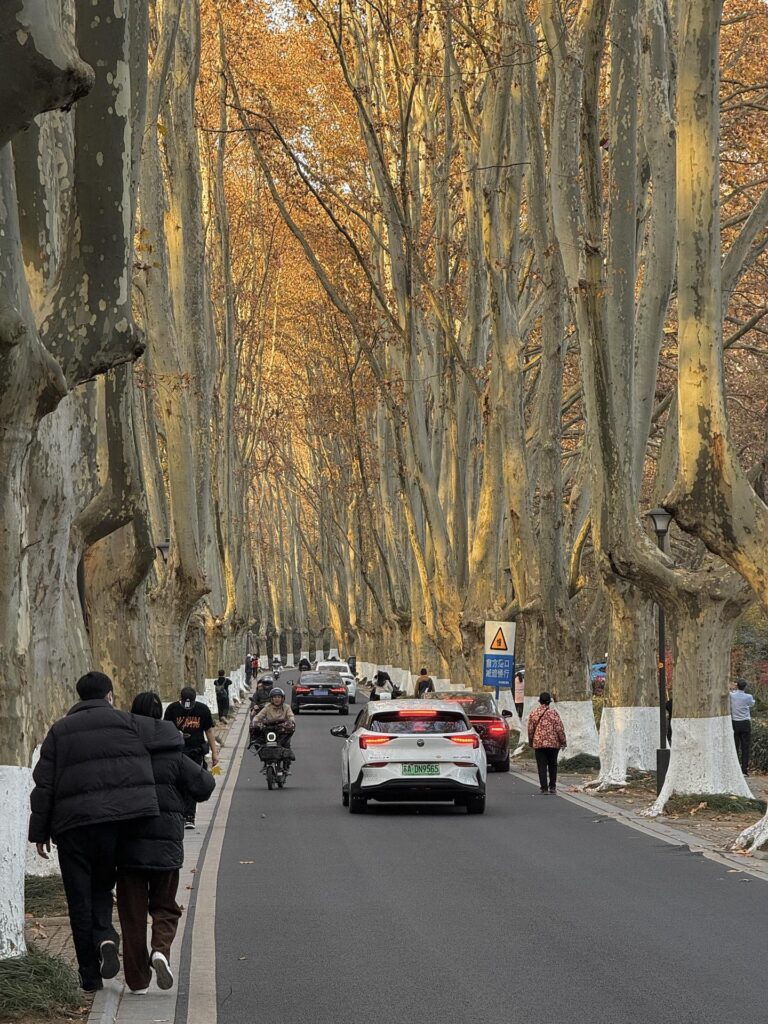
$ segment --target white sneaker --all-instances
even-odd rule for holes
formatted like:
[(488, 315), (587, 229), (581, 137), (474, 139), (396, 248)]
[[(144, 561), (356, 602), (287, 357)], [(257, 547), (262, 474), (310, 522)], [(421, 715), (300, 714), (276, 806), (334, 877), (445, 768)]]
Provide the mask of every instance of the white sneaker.
[(187, 830), (195, 830), (196, 828), (195, 822), (187, 820), (184, 826), (186, 831)]
[(155, 972), (158, 986), (162, 990), (167, 990), (172, 987), (174, 981), (173, 974), (167, 959), (160, 951), (154, 951), (151, 956), (151, 965)]
[(130, 990), (132, 995), (142, 995), (147, 994), (149, 990), (148, 988), (143, 988), (145, 989), (135, 990)]

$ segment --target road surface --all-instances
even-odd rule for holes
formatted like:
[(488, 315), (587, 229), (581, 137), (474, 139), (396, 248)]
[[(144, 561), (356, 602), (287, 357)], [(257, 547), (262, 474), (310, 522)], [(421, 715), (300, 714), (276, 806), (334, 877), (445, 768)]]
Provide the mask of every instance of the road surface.
[(471, 817), (459, 809), (370, 807), (365, 816), (351, 816), (341, 805), (339, 764), (342, 742), (328, 735), (332, 725), (354, 722), (354, 707), (350, 717), (302, 714), (295, 737), (296, 765), (285, 790), (268, 792), (257, 758), (246, 752), (240, 769), (223, 844), (216, 909), (218, 1024), (253, 1024), (260, 1021), (293, 1024), (575, 1024), (715, 1024), (766, 1019), (768, 884), (604, 818), (509, 775), (489, 775), (487, 814)]

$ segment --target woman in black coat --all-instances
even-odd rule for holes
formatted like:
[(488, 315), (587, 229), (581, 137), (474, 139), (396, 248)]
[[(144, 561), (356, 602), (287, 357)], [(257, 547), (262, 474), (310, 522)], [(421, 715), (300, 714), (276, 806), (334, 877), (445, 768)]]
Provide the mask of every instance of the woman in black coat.
[[(208, 772), (185, 755), (178, 745), (178, 732), (174, 723), (157, 721), (158, 738), (150, 752), (160, 813), (158, 817), (137, 819), (124, 824), (118, 848), (117, 903), (122, 930), (124, 974), (129, 988), (136, 994), (146, 993), (154, 968), (159, 988), (172, 988), (173, 976), (170, 966), (170, 951), (181, 913), (176, 901), (180, 869), (183, 863), (184, 811), (187, 796), (199, 802), (208, 800), (216, 783)], [(146, 692), (136, 697), (131, 708), (132, 714), (160, 720), (162, 716), (162, 704), (157, 694)], [(151, 953), (146, 948), (147, 913), (152, 917)]]

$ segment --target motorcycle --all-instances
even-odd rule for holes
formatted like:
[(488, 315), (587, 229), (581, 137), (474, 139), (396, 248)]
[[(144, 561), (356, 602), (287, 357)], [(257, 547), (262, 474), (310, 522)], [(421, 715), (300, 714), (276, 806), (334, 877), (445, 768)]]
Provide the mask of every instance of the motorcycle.
[(263, 735), (263, 740), (254, 739), (250, 745), (256, 746), (258, 755), (264, 766), (261, 771), (266, 777), (268, 789), (283, 788), (290, 772), (290, 765), (295, 756), (290, 748), (283, 746), (281, 741), (284, 736), (293, 731), (277, 725), (265, 728)]
[(279, 679), (282, 669), (282, 664), (279, 662), (273, 662), (272, 667), (272, 673), (276, 682)]

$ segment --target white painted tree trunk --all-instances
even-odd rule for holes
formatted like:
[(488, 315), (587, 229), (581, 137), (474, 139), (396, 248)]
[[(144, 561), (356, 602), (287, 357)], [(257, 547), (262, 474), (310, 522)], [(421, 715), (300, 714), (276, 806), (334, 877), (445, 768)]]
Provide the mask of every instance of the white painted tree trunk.
[(662, 791), (647, 813), (652, 816), (662, 813), (668, 799), (676, 793), (689, 795), (702, 794), (725, 794), (749, 798), (753, 796), (744, 778), (736, 753), (731, 719), (729, 714), (706, 718), (673, 718), (673, 738), (669, 768)]
[(755, 852), (764, 850), (768, 845), (768, 811), (761, 820), (746, 829), (739, 836), (734, 845), (734, 849), (741, 849), (750, 852)]
[(0, 800), (3, 810), (3, 827), (0, 831), (0, 960), (23, 956), (26, 951), (24, 932), (24, 873), (26, 861), (28, 806), (31, 773), (30, 769), (18, 766), (0, 765)]
[[(56, 845), (52, 846), (48, 859), (41, 858), (37, 853), (36, 848), (33, 844), (26, 843), (26, 861), (25, 874), (37, 877), (50, 877), (60, 875), (60, 869)], [(30, 793), (33, 785), (32, 773), (39, 759), (41, 746), (37, 746), (32, 757), (31, 768), (28, 773), (27, 781)], [(24, 819), (25, 837), (26, 841), (26, 829), (29, 811), (29, 801), (28, 796), (25, 806), (26, 814)]]
[(655, 751), (659, 734), (659, 710), (652, 707), (629, 706), (625, 707), (603, 707), (599, 733), (600, 772), (596, 785), (598, 789), (625, 785), (627, 780), (627, 769), (633, 768), (643, 771), (653, 771), (655, 767)]
[(569, 759), (583, 754), (595, 757), (599, 755), (599, 739), (591, 700), (560, 701), (553, 705), (559, 713), (563, 723), (566, 735), (567, 748), (560, 753), (561, 759)]
[(652, 771), (655, 767), (655, 751), (659, 737), (659, 710), (654, 704), (656, 673), (656, 643), (652, 602), (635, 587), (612, 577), (605, 583), (610, 602), (610, 624), (606, 700), (600, 724), (600, 772), (596, 785), (598, 789), (625, 784), (628, 768)]

